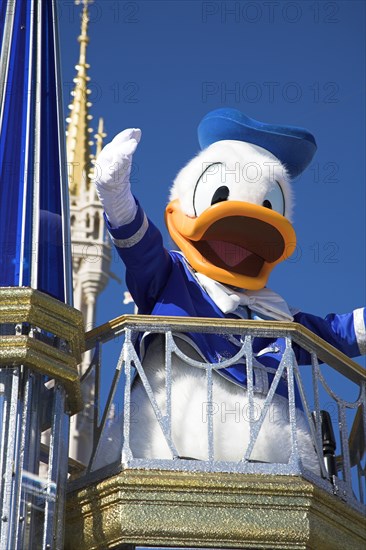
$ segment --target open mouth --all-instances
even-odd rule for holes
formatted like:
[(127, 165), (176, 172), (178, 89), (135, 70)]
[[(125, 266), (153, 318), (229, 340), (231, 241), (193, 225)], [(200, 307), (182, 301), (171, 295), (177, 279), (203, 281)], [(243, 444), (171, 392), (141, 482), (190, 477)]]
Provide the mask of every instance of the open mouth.
[(214, 222), (205, 232), (199, 241), (190, 241), (200, 254), (203, 262), (209, 262), (217, 267), (225, 269), (229, 268), (233, 272), (253, 277), (257, 277), (265, 262), (274, 262), (283, 254), (285, 246), (284, 240), (278, 230), (268, 223), (253, 218), (229, 216)]

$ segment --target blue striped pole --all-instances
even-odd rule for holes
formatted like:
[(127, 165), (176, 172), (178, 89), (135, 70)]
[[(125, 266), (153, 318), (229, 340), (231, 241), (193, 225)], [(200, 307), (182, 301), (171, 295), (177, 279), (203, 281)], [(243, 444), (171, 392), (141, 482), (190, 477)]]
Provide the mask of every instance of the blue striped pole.
[(0, 68), (0, 286), (30, 286), (46, 293), (72, 306), (72, 272), (65, 142), (58, 43), (56, 0), (0, 0), (0, 37), (1, 45)]
[[(27, 295), (27, 291), (19, 291), (17, 287), (32, 287), (57, 299), (52, 301), (52, 312), (57, 304), (60, 317), (70, 311), (61, 302), (72, 305), (72, 269), (69, 222), (68, 188), (58, 43), (56, 0), (0, 0), (0, 285), (3, 296)], [(67, 400), (65, 381), (70, 379), (68, 368), (73, 368), (70, 342), (67, 335), (59, 338), (57, 325), (52, 320), (29, 322), (25, 314), (23, 323), (16, 311), (15, 322), (6, 320), (3, 309), (0, 324), (0, 414), (0, 550), (21, 550), (28, 547), (49, 550), (62, 548), (64, 507), (67, 470), (69, 420), (66, 414)], [(6, 312), (11, 320), (13, 309), (17, 308), (17, 299), (13, 298)], [(50, 433), (46, 445), (42, 435), (48, 428)], [(66, 316), (63, 323), (71, 323), (70, 318)], [(44, 367), (53, 363), (53, 371)], [(76, 329), (70, 326), (70, 333)], [(77, 352), (74, 358), (76, 368)]]

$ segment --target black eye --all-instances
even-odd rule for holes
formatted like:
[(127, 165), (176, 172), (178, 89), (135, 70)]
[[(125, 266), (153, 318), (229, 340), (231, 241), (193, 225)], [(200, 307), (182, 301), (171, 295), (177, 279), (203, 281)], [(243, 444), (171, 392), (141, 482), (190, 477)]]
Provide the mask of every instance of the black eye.
[(221, 187), (217, 188), (213, 196), (211, 201), (211, 205), (213, 205), (217, 203), (222, 202), (227, 200), (229, 196), (229, 190), (227, 186), (219, 186)]
[(272, 209), (272, 205), (270, 201), (266, 199), (266, 200), (263, 201), (262, 206), (264, 206), (266, 208)]

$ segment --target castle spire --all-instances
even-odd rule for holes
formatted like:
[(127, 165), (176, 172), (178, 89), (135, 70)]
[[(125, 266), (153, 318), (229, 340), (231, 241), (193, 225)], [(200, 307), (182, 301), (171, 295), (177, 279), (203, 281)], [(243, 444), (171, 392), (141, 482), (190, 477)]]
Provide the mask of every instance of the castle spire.
[(97, 133), (94, 135), (96, 142), (96, 157), (99, 157), (98, 156), (101, 151), (103, 147), (103, 140), (106, 136), (107, 135), (104, 131), (104, 119), (100, 116), (99, 120)]
[[(71, 219), (71, 236), (73, 263), (74, 307), (82, 312), (86, 327), (90, 329), (95, 325), (97, 301), (100, 293), (108, 283), (110, 275), (111, 251), (104, 224), (103, 208), (97, 197), (95, 187), (92, 183), (94, 169), (93, 162), (102, 148), (105, 136), (103, 119), (100, 119), (97, 132), (94, 136), (95, 140), (95, 149), (89, 124), (92, 117), (89, 113), (91, 104), (87, 99), (89, 93), (88, 86), (90, 79), (87, 73), (89, 65), (86, 61), (87, 46), (89, 42), (88, 29), (89, 18), (88, 9), (91, 0), (76, 0), (76, 4), (83, 4), (81, 27), (81, 32), (78, 38), (80, 46), (79, 60), (76, 66), (77, 74), (74, 80), (75, 84), (68, 122), (68, 128), (66, 141), (69, 172), (70, 207)], [(94, 371), (90, 371), (87, 377), (83, 380), (82, 391), (86, 406), (71, 427), (70, 434), (70, 456), (86, 464), (89, 459), (93, 446), (92, 427), (95, 419), (93, 406)], [(91, 361), (91, 353), (84, 354), (80, 369), (81, 374), (86, 373)]]
[(91, 156), (91, 147), (93, 143), (88, 135), (93, 131), (89, 124), (93, 117), (88, 113), (92, 103), (87, 99), (90, 92), (88, 85), (90, 78), (86, 71), (91, 67), (86, 61), (87, 46), (89, 42), (88, 31), (89, 16), (88, 7), (92, 0), (75, 0), (75, 4), (83, 3), (83, 10), (81, 16), (81, 33), (78, 38), (80, 45), (79, 61), (75, 67), (77, 71), (76, 77), (74, 79), (75, 84), (74, 89), (71, 93), (73, 100), (69, 106), (70, 110), (69, 116), (66, 120), (68, 124), (66, 135), (66, 145), (69, 170), (69, 188), (72, 196), (79, 196), (82, 182), (85, 183), (85, 187), (89, 189), (89, 171)]

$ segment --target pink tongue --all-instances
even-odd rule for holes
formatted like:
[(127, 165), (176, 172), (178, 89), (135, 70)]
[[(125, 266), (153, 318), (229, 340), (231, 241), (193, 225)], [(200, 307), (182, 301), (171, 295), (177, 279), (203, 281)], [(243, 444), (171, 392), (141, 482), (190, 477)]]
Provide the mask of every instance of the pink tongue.
[(208, 241), (209, 246), (211, 247), (219, 258), (224, 261), (224, 263), (231, 267), (233, 267), (241, 263), (245, 259), (253, 253), (245, 249), (234, 244), (221, 241)]

